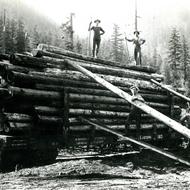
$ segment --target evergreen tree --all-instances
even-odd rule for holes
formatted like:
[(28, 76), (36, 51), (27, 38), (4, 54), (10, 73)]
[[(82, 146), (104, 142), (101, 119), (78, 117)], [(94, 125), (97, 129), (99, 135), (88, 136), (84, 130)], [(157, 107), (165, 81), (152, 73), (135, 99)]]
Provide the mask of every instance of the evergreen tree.
[(32, 49), (33, 49), (30, 35), (26, 32), (25, 33), (25, 50), (26, 52), (30, 52), (31, 50)]
[(52, 33), (49, 31), (50, 32), (46, 32), (40, 33), (40, 38), (39, 42), (41, 43), (48, 44), (52, 45), (52, 41), (53, 41), (52, 37)]
[(12, 47), (11, 32), (11, 24), (9, 19), (8, 18), (6, 22), (5, 37), (5, 53), (12, 53)]
[(168, 57), (168, 62), (170, 66), (171, 73), (173, 81), (173, 85), (177, 87), (180, 87), (181, 83), (180, 78), (181, 60), (182, 50), (182, 46), (180, 38), (180, 35), (177, 29), (175, 28), (173, 28), (170, 38), (169, 42)]
[(189, 47), (187, 43), (187, 41), (184, 35), (183, 34), (182, 45), (182, 54), (181, 58), (183, 59), (181, 59), (182, 65), (182, 70), (184, 78), (184, 86), (187, 81), (188, 77), (190, 77), (190, 75), (188, 74), (190, 70), (189, 71), (190, 62), (190, 58)]
[(111, 56), (114, 61), (121, 62), (123, 61), (124, 51), (123, 39), (121, 37), (122, 34), (121, 34), (119, 30), (120, 30), (119, 26), (115, 24), (114, 25), (113, 32), (111, 40), (111, 44), (112, 48), (111, 52)]
[(74, 33), (72, 23), (72, 18), (74, 14), (72, 13), (71, 12), (69, 20), (61, 25), (60, 29), (62, 30), (62, 39), (64, 40), (64, 44), (65, 48), (71, 51), (73, 51), (74, 47), (73, 40), (73, 35)]
[(164, 76), (165, 80), (165, 83), (169, 85), (172, 84), (173, 80), (171, 75), (172, 73), (170, 71), (170, 65), (167, 64), (168, 61), (167, 60), (165, 64), (164, 65), (163, 71), (164, 73), (165, 78)]
[(154, 51), (152, 59), (151, 66), (157, 69), (157, 50), (158, 49), (154, 48)]
[(82, 44), (79, 39), (76, 41), (75, 50), (75, 52), (81, 54), (82, 54)]
[(10, 42), (11, 50), (10, 52), (14, 53), (16, 50), (16, 40), (17, 28), (17, 24), (15, 20), (13, 19), (12, 18), (10, 25), (10, 40), (11, 44)]
[(24, 28), (24, 24), (20, 18), (18, 22), (18, 27), (16, 41), (17, 52), (21, 53), (24, 52), (25, 52), (25, 43), (26, 45), (25, 40), (25, 35)]
[(40, 42), (40, 34), (39, 34), (37, 25), (36, 24), (32, 32), (31, 39), (31, 44), (32, 48), (34, 48), (35, 49)]
[(52, 42), (54, 46), (56, 46), (60, 47), (61, 41), (63, 40), (59, 40), (62, 38), (60, 37), (59, 36), (59, 35), (55, 33), (56, 34), (52, 36), (54, 36), (53, 41), (54, 42)]
[(112, 59), (110, 55), (111, 55), (112, 48), (112, 44), (111, 39), (108, 40), (104, 39), (101, 43), (101, 51), (99, 53), (100, 58), (106, 59), (107, 60), (111, 60)]

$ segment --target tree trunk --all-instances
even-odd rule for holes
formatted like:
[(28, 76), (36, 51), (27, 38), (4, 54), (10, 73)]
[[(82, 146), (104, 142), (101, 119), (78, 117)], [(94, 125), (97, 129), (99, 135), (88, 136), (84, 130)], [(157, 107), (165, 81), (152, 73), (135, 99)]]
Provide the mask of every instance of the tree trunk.
[(12, 113), (4, 113), (7, 119), (7, 121), (12, 122), (20, 122), (18, 123), (32, 122), (32, 117), (29, 115), (24, 114)]
[[(117, 86), (126, 87), (126, 86), (130, 87), (134, 84), (139, 86), (137, 87), (144, 89), (148, 89), (156, 91), (164, 91), (159, 88), (157, 88), (150, 82), (142, 80), (137, 80), (130, 78), (124, 78), (105, 75), (98, 75), (98, 76), (103, 78), (109, 82)], [(31, 72), (32, 75), (37, 76), (46, 76), (47, 78), (50, 77), (58, 79), (67, 79), (81, 81), (91, 82), (94, 81), (80, 72), (75, 71), (71, 71), (65, 70), (67, 71), (53, 72), (48, 72), (44, 73), (40, 72)]]
[(23, 88), (15, 87), (10, 86), (9, 89), (9, 90), (13, 96), (14, 97), (23, 97), (31, 99), (40, 99), (44, 100), (42, 99), (55, 100), (61, 100), (62, 98), (62, 97), (61, 93), (52, 91), (44, 91), (40, 90), (28, 89)]

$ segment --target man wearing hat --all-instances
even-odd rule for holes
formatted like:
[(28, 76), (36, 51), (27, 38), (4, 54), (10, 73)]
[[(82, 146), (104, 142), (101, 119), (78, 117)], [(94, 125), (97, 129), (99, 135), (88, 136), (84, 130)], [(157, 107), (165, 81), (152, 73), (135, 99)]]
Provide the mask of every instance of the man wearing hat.
[(134, 46), (135, 44), (134, 52), (134, 56), (136, 63), (136, 65), (141, 65), (142, 62), (141, 57), (141, 45), (145, 43), (145, 40), (144, 39), (140, 39), (139, 36), (140, 32), (138, 31), (136, 31), (134, 32), (135, 38), (132, 39), (128, 39), (127, 36), (125, 39), (130, 42), (133, 42)]
[[(98, 19), (97, 19), (93, 22), (97, 25), (95, 26), (93, 26), (91, 27), (92, 22), (90, 22), (89, 27), (88, 31), (89, 29), (89, 31), (92, 30), (94, 31), (93, 44), (93, 48), (92, 53), (94, 58), (95, 56), (97, 57), (99, 50), (101, 39), (101, 34), (102, 36), (105, 32), (100, 26), (99, 28), (99, 23), (102, 22)], [(96, 49), (96, 54), (95, 52)]]
[[(137, 138), (141, 137), (140, 136), (139, 132), (140, 130), (140, 125), (141, 111), (140, 109), (132, 105), (131, 106), (130, 112), (129, 114), (125, 124), (125, 134), (129, 136), (128, 131), (129, 126), (134, 119), (136, 121), (137, 133)], [(131, 100), (133, 101), (138, 100), (142, 102), (144, 102), (144, 100), (140, 94), (139, 93), (138, 95), (139, 89), (136, 85), (132, 85), (130, 88), (132, 94), (132, 98)]]

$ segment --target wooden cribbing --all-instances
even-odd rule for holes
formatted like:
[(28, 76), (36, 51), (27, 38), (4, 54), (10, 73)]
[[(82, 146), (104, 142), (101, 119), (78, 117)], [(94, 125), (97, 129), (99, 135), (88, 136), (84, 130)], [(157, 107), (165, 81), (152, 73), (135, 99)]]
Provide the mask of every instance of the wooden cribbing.
[(135, 140), (134, 138), (128, 137), (125, 136), (120, 133), (116, 132), (115, 131), (108, 128), (109, 127), (103, 126), (101, 125), (96, 122), (93, 122), (89, 120), (84, 118), (79, 118), (89, 124), (93, 125), (95, 127), (100, 128), (105, 131), (112, 134), (118, 136), (116, 137), (120, 137), (123, 140), (129, 141), (136, 144), (151, 150), (160, 154), (167, 157), (177, 161), (184, 164), (188, 166), (190, 166), (190, 163), (187, 161), (181, 158), (176, 156), (173, 154), (161, 149), (147, 143)]
[(84, 68), (78, 65), (76, 62), (68, 61), (68, 64), (73, 66), (75, 68), (80, 71), (84, 74), (95, 80), (97, 82), (106, 88), (115, 93), (127, 101), (131, 104), (145, 112), (155, 118), (164, 123), (176, 131), (180, 133), (188, 138), (190, 138), (190, 130), (181, 124), (163, 114), (152, 108), (141, 101), (137, 100), (134, 101), (132, 100), (132, 96), (115, 86), (108, 82), (102, 78), (96, 75)]
[[(123, 69), (111, 66), (109, 66), (97, 65), (96, 63), (87, 61), (83, 62), (82, 63), (80, 59), (74, 59), (75, 62), (76, 60), (78, 64), (95, 73), (107, 75), (110, 75), (118, 77), (122, 77), (138, 79), (144, 80), (148, 80), (152, 79), (160, 81), (162, 81), (164, 76), (156, 74), (152, 74), (141, 71), (136, 71), (128, 69)], [(67, 69), (68, 70), (74, 70), (73, 67), (67, 67), (67, 65), (64, 61), (65, 59), (69, 59), (73, 62), (73, 59), (66, 56), (61, 56), (61, 59), (47, 57), (47, 56), (40, 58), (33, 57), (16, 53), (12, 55), (11, 54), (10, 62), (15, 65), (20, 65), (14, 68), (21, 66), (28, 69), (34, 68), (37, 70), (45, 68), (58, 68), (63, 70)]]

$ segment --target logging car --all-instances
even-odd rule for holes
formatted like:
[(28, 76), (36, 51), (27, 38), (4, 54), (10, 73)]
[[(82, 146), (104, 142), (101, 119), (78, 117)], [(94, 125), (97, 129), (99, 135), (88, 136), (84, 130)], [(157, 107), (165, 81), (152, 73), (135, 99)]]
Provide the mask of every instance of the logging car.
[[(123, 64), (101, 59), (96, 59), (64, 50), (60, 48), (43, 44), (39, 44), (38, 48), (32, 51), (32, 56), (24, 54), (0, 55), (0, 73), (2, 86), (0, 88), (1, 103), (0, 122), (0, 164), (2, 169), (7, 168), (13, 168), (18, 165), (29, 166), (39, 164), (46, 164), (55, 161), (58, 154), (58, 149), (63, 147), (70, 148), (78, 148), (82, 147), (86, 150), (94, 149), (102, 152), (111, 150), (118, 151), (126, 150), (126, 142), (132, 146), (134, 142), (127, 141), (121, 142), (116, 134), (125, 134), (125, 123), (131, 109), (131, 103), (138, 107), (141, 111), (141, 117), (131, 122), (129, 127), (127, 136), (148, 143), (154, 146), (165, 148), (173, 150), (180, 147), (182, 134), (189, 138), (189, 130), (179, 123), (180, 107), (185, 102), (178, 96), (176, 96), (154, 83), (154, 81), (159, 83), (163, 81), (163, 76), (156, 73), (155, 69), (145, 66), (123, 65)], [(131, 102), (130, 88), (133, 84), (138, 85), (139, 91), (145, 102)], [(114, 134), (92, 125), (93, 122), (97, 122), (116, 133)], [(92, 121), (87, 123), (86, 119)]]

